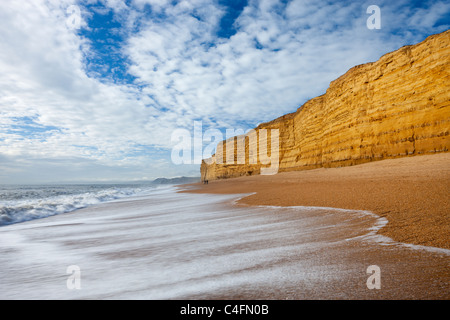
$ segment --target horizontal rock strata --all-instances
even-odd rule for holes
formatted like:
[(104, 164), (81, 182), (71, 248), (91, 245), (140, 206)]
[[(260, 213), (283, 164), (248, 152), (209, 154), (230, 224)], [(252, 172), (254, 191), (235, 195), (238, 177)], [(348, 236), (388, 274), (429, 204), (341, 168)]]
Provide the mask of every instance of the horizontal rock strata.
[[(450, 147), (449, 131), (450, 127), (450, 29), (443, 33), (431, 36), (419, 44), (403, 47), (395, 51), (384, 55), (378, 61), (353, 67), (346, 73), (331, 83), (325, 94), (308, 101), (295, 112), (258, 126), (250, 135), (236, 137), (223, 142), (212, 158), (203, 160), (201, 167), (201, 178), (210, 180), (256, 174), (260, 174), (262, 168), (271, 167), (258, 156), (260, 144), (258, 138), (265, 128), (268, 134), (267, 149), (271, 150), (271, 133), (279, 133), (279, 147), (276, 156), (278, 163), (278, 171), (302, 170), (323, 167), (334, 167), (354, 165), (370, 161), (448, 151)], [(245, 143), (245, 152), (241, 148), (240, 142)]]

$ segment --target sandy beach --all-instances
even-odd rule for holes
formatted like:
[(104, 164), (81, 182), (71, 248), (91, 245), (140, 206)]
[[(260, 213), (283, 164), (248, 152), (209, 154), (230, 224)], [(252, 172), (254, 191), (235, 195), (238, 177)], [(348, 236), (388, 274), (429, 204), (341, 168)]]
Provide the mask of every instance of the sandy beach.
[(219, 194), (238, 193), (254, 193), (241, 199), (238, 203), (244, 205), (303, 206), (330, 207), (357, 210), (368, 210), (388, 220), (388, 224), (380, 230), (379, 234), (389, 237), (396, 241), (404, 243), (450, 249), (450, 152), (432, 155), (427, 155), (383, 160), (354, 166), (337, 168), (324, 168), (312, 170), (285, 172), (264, 176), (248, 176), (224, 180), (209, 181), (208, 185), (196, 184), (186, 192)]
[[(419, 247), (409, 247), (402, 244), (384, 242), (384, 238), (374, 234), (385, 220), (367, 212), (324, 208), (251, 206), (232, 205), (244, 195), (179, 193), (177, 188), (168, 186), (143, 195), (104, 203), (71, 212), (4, 226), (0, 229), (0, 299), (155, 299), (162, 300), (195, 299), (201, 300), (218, 299), (269, 300), (352, 299), (449, 299), (449, 250)], [(381, 289), (372, 289), (367, 286), (369, 265), (380, 267)], [(80, 279), (78, 288), (74, 279)]]
[[(340, 300), (345, 299), (449, 299), (450, 266), (448, 199), (450, 153), (375, 162), (351, 167), (282, 173), (271, 176), (252, 176), (193, 185), (157, 186), (134, 195), (87, 206), (81, 209), (37, 219), (1, 226), (0, 233), (0, 299), (161, 299), (166, 300), (189, 299), (295, 300), (326, 299)], [(380, 269), (381, 286), (376, 290), (368, 286), (369, 275), (367, 269), (373, 265)], [(72, 289), (73, 282), (72, 266), (79, 270), (80, 288)]]

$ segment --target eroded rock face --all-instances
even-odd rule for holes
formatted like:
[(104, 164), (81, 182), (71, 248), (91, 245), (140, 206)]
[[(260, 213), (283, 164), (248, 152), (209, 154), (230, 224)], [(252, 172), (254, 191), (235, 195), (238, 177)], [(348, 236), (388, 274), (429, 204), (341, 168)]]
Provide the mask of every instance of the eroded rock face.
[[(279, 171), (299, 170), (353, 165), (376, 160), (440, 152), (447, 152), (450, 148), (450, 29), (443, 33), (431, 36), (419, 44), (404, 47), (383, 56), (376, 62), (355, 66), (342, 76), (331, 83), (325, 94), (308, 101), (295, 112), (259, 126), (254, 130), (258, 136), (262, 129), (279, 129)], [(234, 161), (226, 161), (226, 144), (234, 142), (224, 141), (223, 161), (216, 161), (222, 157), (221, 147), (217, 150), (216, 155), (203, 161), (201, 168), (202, 178), (210, 180), (248, 175), (259, 174), (262, 167), (267, 167), (259, 161), (252, 163), (252, 150), (259, 146), (258, 140), (247, 136), (245, 140), (245, 164), (238, 164), (238, 152), (235, 152)], [(237, 143), (235, 138), (235, 151), (237, 151)]]

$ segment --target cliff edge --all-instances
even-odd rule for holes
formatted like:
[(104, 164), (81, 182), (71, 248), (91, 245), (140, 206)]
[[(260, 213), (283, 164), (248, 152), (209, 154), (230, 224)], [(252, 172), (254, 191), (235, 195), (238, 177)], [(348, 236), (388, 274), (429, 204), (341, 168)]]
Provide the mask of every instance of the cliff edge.
[[(302, 170), (323, 167), (338, 167), (391, 158), (446, 152), (450, 149), (450, 29), (442, 33), (430, 36), (422, 42), (415, 45), (406, 46), (383, 56), (377, 61), (353, 67), (346, 73), (331, 83), (325, 94), (308, 101), (295, 112), (258, 126), (254, 131), (258, 135), (261, 129), (278, 129), (279, 136), (278, 171)], [(237, 138), (225, 141), (212, 158), (203, 160), (201, 166), (201, 176), (203, 180), (211, 180), (257, 174), (261, 174), (261, 168), (268, 167), (258, 159), (250, 162), (252, 156), (249, 152), (255, 144), (259, 147), (258, 141), (247, 136), (241, 136), (245, 142), (245, 161), (238, 161), (237, 153), (226, 162), (226, 145), (232, 143), (232, 150), (237, 150)]]

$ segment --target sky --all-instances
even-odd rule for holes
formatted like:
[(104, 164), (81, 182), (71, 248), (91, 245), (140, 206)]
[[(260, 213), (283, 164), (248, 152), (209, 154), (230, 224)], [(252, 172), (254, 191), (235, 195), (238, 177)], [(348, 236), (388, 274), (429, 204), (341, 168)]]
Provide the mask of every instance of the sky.
[[(205, 147), (215, 139), (202, 140), (202, 134), (211, 129), (225, 133), (226, 129), (251, 129), (261, 123), (295, 111), (308, 100), (325, 92), (331, 82), (355, 65), (375, 61), (386, 53), (424, 40), (427, 36), (450, 29), (450, 3), (446, 1), (371, 0), (367, 1), (326, 0), (188, 0), (78, 0), (0, 0), (0, 183), (118, 182), (148, 180), (160, 177), (199, 176), (201, 155), (192, 152), (191, 162), (180, 164), (173, 160), (173, 150), (182, 143), (173, 136), (182, 129)], [(373, 12), (366, 12), (371, 4), (380, 8), (380, 29), (368, 28), (367, 22)]]

